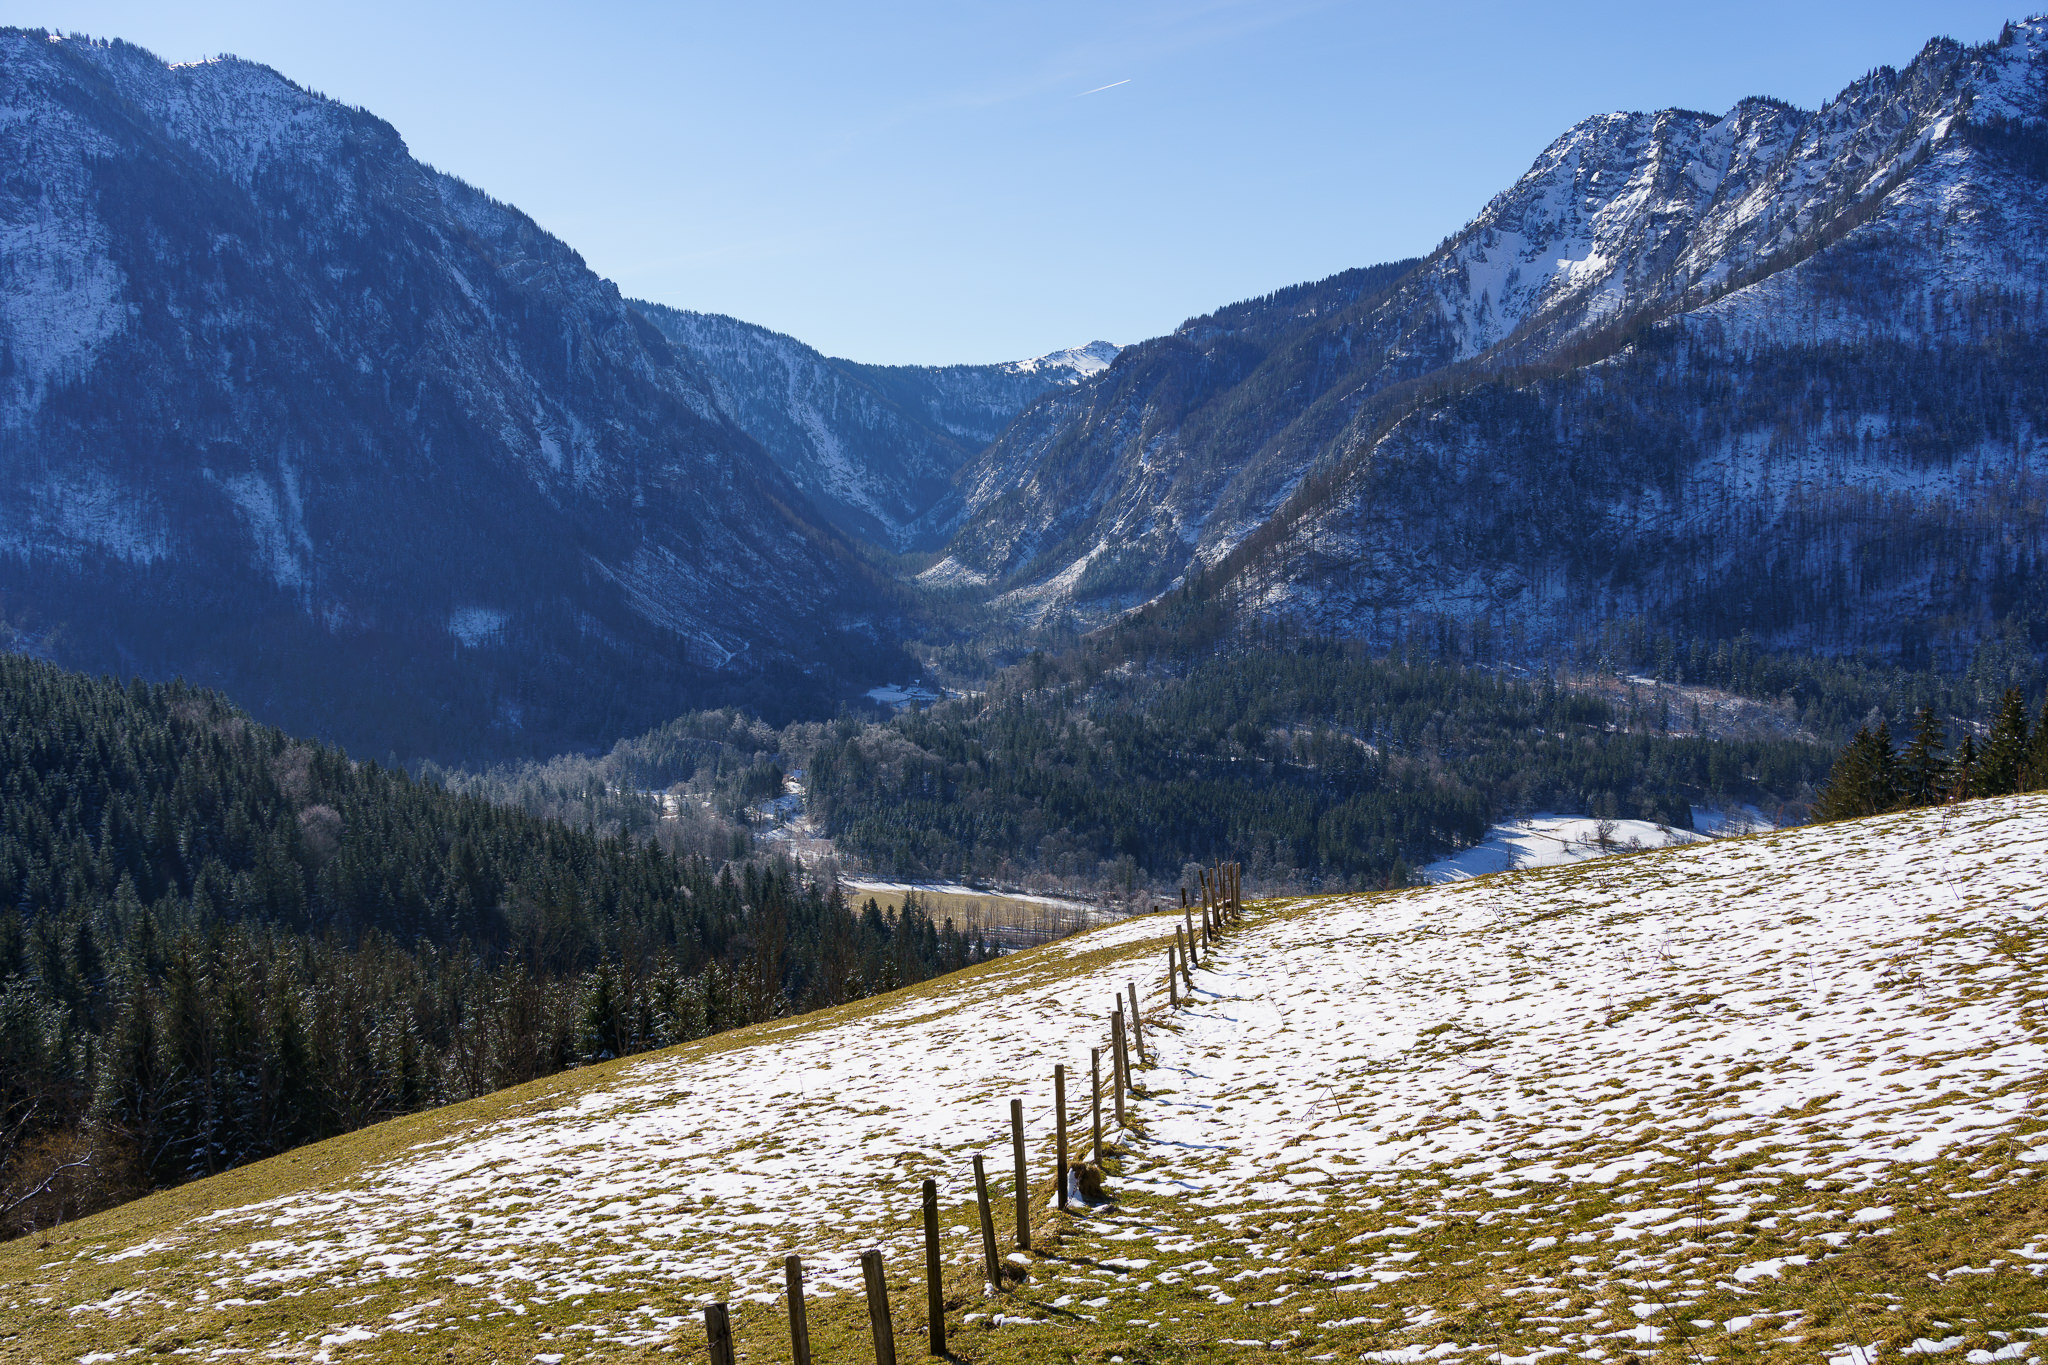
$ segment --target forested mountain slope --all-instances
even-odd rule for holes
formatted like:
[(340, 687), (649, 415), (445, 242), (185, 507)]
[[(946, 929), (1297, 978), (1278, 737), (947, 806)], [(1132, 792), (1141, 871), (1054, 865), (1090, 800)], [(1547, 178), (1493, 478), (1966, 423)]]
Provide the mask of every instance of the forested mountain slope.
[(601, 838), (424, 783), (255, 723), (212, 692), (85, 678), (15, 654), (0, 654), (0, 1237), (398, 1115), (576, 1066), (870, 993), (979, 960), (983, 948), (907, 909), (901, 918), (855, 912), (835, 891), (780, 865), (719, 865), (669, 854), (660, 843)]
[(1221, 566), (1244, 607), (1383, 642), (1429, 615), (1488, 630), (1533, 652), (1631, 612), (1724, 638), (1747, 626), (1771, 644), (1915, 651), (1978, 639), (1994, 618), (2045, 610), (2037, 590), (2044, 529), (2043, 270), (2048, 253), (2048, 24), (2035, 19), (1978, 48), (1932, 41), (1906, 69), (1873, 71), (1816, 113), (1753, 99), (1720, 116), (1683, 111), (1592, 117), (1562, 136), (1519, 182), (1422, 263), (1342, 276), (1192, 320), (1172, 336), (1130, 347), (1098, 381), (1038, 407), (962, 475), (971, 514), (932, 579), (988, 583), (1022, 607), (1116, 608), (1152, 595), (1198, 566)]
[(1414, 868), (1481, 841), (1492, 822), (1537, 811), (1580, 811), (1692, 829), (1692, 807), (1761, 806), (1779, 822), (1799, 818), (1827, 768), (1830, 749), (1804, 739), (1712, 739), (1654, 686), (1634, 709), (1555, 684), (1411, 656), (1382, 656), (1336, 641), (1274, 634), (1232, 647), (1137, 663), (1078, 652), (1056, 660), (1039, 659), (1001, 674), (984, 694), (902, 714), (883, 724), (827, 726), (806, 758), (810, 813), (841, 851), (890, 876), (1012, 878), (1027, 870), (1098, 883), (1172, 885), (1187, 864), (1215, 855), (1243, 863), (1256, 885), (1335, 887), (1405, 884)]
[(544, 754), (610, 740), (691, 707), (743, 696), (767, 710), (824, 705), (855, 682), (898, 671), (891, 597), (755, 442), (722, 412), (708, 379), (570, 249), (513, 209), (414, 160), (392, 127), (238, 59), (171, 67), (133, 46), (8, 29), (0, 41), (0, 611), (50, 655), (85, 665), (217, 683), (262, 715), (375, 754)]
[(932, 546), (954, 516), (953, 475), (1038, 396), (1101, 371), (1118, 349), (1105, 341), (1007, 365), (875, 366), (825, 356), (793, 338), (732, 318), (635, 302), (636, 307), (707, 376), (721, 411), (757, 441), (830, 522), (850, 535), (898, 550)]

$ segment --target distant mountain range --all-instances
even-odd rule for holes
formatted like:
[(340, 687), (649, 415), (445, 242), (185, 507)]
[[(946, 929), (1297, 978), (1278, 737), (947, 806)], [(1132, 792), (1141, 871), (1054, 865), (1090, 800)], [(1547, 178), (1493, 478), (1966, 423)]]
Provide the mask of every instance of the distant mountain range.
[(696, 705), (737, 700), (768, 711), (815, 710), (902, 670), (901, 590), (871, 569), (842, 529), (899, 546), (957, 468), (1033, 397), (1101, 366), (1106, 346), (1017, 365), (924, 369), (851, 366), (746, 325), (634, 304), (521, 213), (413, 159), (392, 127), (235, 59), (173, 67), (132, 46), (8, 30), (0, 40), (0, 619), (55, 658), (90, 668), (184, 676), (227, 689), (267, 718), (381, 754), (543, 752), (603, 742)]
[(1119, 348), (1100, 341), (1020, 362), (999, 365), (877, 366), (826, 357), (793, 338), (731, 318), (642, 303), (634, 304), (705, 375), (721, 410), (767, 450), (776, 464), (833, 525), (847, 533), (893, 549), (936, 548), (948, 528), (931, 520), (933, 509), (947, 503), (956, 473), (1033, 401), (1049, 391), (1074, 385), (1106, 368)]
[(1688, 635), (1921, 656), (1964, 647), (2009, 618), (2048, 622), (2043, 570), (2048, 392), (2042, 283), (2048, 262), (2048, 21), (2029, 19), (1979, 48), (1934, 41), (1906, 69), (1874, 71), (1815, 113), (1757, 98), (1722, 114), (1670, 111), (1587, 118), (1428, 258), (1363, 268), (1221, 309), (1121, 352), (1104, 342), (1004, 366), (876, 367), (833, 358), (749, 323), (629, 300), (519, 212), (413, 159), (392, 127), (235, 59), (173, 67), (128, 44), (0, 31), (0, 629), (66, 663), (219, 685), (265, 719), (371, 751), (475, 757), (598, 745), (692, 706), (737, 701), (773, 715), (816, 713), (905, 668), (919, 585), (891, 580), (886, 552), (940, 552), (920, 583), (975, 591), (1025, 619), (1065, 610), (1098, 621), (1179, 586), (1224, 593), (1233, 610), (1379, 641), (1450, 631), (1534, 658), (1630, 615)]
[(1098, 617), (1205, 574), (1249, 613), (1292, 616), (1324, 631), (1387, 640), (1434, 622), (1540, 653), (1627, 614), (1708, 639), (1746, 630), (1785, 646), (1923, 651), (1980, 639), (2000, 617), (2030, 612), (2048, 629), (2042, 570), (2048, 401), (2042, 282), (2048, 275), (2048, 21), (2028, 20), (1980, 48), (1932, 41), (1905, 70), (1875, 70), (1815, 113), (1756, 98), (1720, 115), (1674, 110), (1589, 117), (1552, 144), (1525, 175), (1427, 259), (1348, 273), (1192, 319), (1173, 334), (1131, 347), (1096, 381), (1046, 397), (963, 471), (964, 522), (929, 581), (983, 585), (1027, 613), (1065, 607)]

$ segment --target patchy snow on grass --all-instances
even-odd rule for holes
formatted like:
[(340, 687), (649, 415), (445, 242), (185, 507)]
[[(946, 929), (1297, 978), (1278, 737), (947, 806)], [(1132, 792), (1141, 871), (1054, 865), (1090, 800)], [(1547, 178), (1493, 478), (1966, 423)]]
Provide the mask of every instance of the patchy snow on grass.
[[(831, 1028), (801, 1018), (767, 1030), (750, 1044), (684, 1060), (667, 1056), (628, 1066), (610, 1083), (560, 1105), (429, 1144), (345, 1184), (205, 1216), (200, 1227), (256, 1234), (232, 1248), (202, 1253), (233, 1281), (371, 1285), (412, 1278), (426, 1255), (458, 1276), (546, 1302), (657, 1279), (731, 1283), (736, 1298), (778, 1294), (782, 1253), (826, 1242), (832, 1249), (807, 1263), (814, 1287), (825, 1295), (859, 1288), (858, 1250), (878, 1243), (908, 1255), (906, 1219), (926, 1174), (944, 1175), (951, 1199), (963, 1196), (969, 1154), (1006, 1145), (1009, 1096), (1026, 1095), (1038, 1131), (1048, 1124), (1053, 1060), (1085, 1072), (1089, 1047), (1132, 970), (1121, 964), (1067, 972), (1072, 957), (1171, 935), (1170, 918), (1150, 915), (1053, 945), (933, 996), (919, 995)], [(606, 1250), (563, 1258), (542, 1251), (582, 1243), (596, 1233)]]
[[(2040, 1229), (1986, 1221), (1950, 1244), (1923, 1236), (1925, 1210), (2015, 1197), (2048, 1149), (2042, 902), (2048, 898), (2048, 798), (2023, 797), (1682, 847), (1394, 893), (1261, 906), (1219, 943), (1173, 1011), (1159, 970), (1176, 916), (1140, 916), (904, 994), (619, 1066), (594, 1083), (417, 1145), (398, 1158), (282, 1196), (202, 1214), (141, 1247), (102, 1244), (81, 1260), (104, 1272), (71, 1321), (115, 1316), (120, 1276), (137, 1276), (190, 1340), (204, 1336), (204, 1296), (315, 1292), (335, 1301), (325, 1336), (368, 1321), (387, 1334), (441, 1330), (467, 1313), (569, 1315), (609, 1345), (690, 1344), (695, 1323), (644, 1307), (715, 1296), (777, 1312), (782, 1254), (799, 1251), (821, 1300), (858, 1293), (860, 1249), (878, 1245), (895, 1267), (918, 1263), (917, 1183), (940, 1180), (947, 1264), (974, 1267), (981, 1253), (966, 1205), (971, 1155), (989, 1153), (1002, 1222), (1009, 1207), (1008, 1100), (1024, 1099), (1039, 1218), (1050, 1201), (1051, 1070), (1067, 1064), (1074, 1154), (1087, 1151), (1087, 1069), (1116, 993), (1135, 980), (1146, 1002), (1146, 1068), (1108, 1164), (1114, 1203), (1055, 1220), (1015, 1298), (990, 1302), (974, 1331), (1058, 1335), (1098, 1322), (1129, 1332), (1247, 1331), (1399, 1359), (1609, 1357), (1713, 1328), (1776, 1358), (1818, 1362), (1872, 1340), (1915, 1341), (1865, 1317), (1808, 1320), (1801, 1286), (1839, 1260), (1898, 1243), (1919, 1259), (1903, 1290), (2041, 1309)], [(193, 1265), (207, 1286), (182, 1306), (166, 1265)], [(363, 1305), (415, 1303), (430, 1292), (446, 1306), (383, 1319)], [(1941, 1350), (1936, 1314), (1911, 1324)]]
[(870, 689), (864, 695), (881, 705), (888, 706), (899, 711), (914, 704), (928, 704), (943, 700), (946, 694), (942, 690), (926, 687), (918, 683), (904, 684), (889, 683)]
[[(2027, 807), (1995, 802), (1585, 865), (1540, 879), (1512, 879), (1333, 906), (1245, 935), (1210, 981), (1230, 1006), (1186, 1015), (1167, 1065), (1180, 1073), (1150, 1120), (1160, 1140), (1231, 1151), (1230, 1178), (1204, 1183), (1208, 1197), (1237, 1197), (1288, 1172), (1469, 1162), (1529, 1179), (1611, 1179), (1660, 1156), (1640, 1133), (1660, 1123), (1730, 1148), (1768, 1131), (1785, 1168), (1818, 1174), (1873, 1161), (1932, 1160), (1950, 1147), (2011, 1126), (2032, 1097), (2015, 1079), (2048, 1076), (2048, 1044), (2023, 1002), (1965, 988), (2023, 975), (1993, 944), (2002, 926), (2038, 923), (2048, 869), (2048, 802)], [(1771, 1122), (1790, 1110), (1814, 1115), (1796, 1126)]]

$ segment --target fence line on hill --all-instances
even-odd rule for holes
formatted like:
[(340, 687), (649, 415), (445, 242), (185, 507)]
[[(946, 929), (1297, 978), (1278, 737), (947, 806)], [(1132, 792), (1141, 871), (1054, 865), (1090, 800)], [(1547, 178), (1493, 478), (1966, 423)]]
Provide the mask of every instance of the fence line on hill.
[[(1188, 1004), (1195, 1002), (1192, 966), (1199, 965), (1226, 929), (1244, 922), (1241, 864), (1219, 862), (1201, 871), (1195, 897), (1183, 886), (1174, 943), (1167, 946), (1165, 972), (1170, 1011), (1181, 1008), (1180, 981), (1186, 984)], [(1056, 1145), (1056, 1207), (1065, 1212), (1075, 1196), (1092, 1203), (1099, 1197), (1105, 1147), (1102, 1120), (1101, 1052), (1097, 1047), (1092, 1077), (1093, 1142), (1088, 1161), (1068, 1161), (1065, 1063), (1055, 1064), (1053, 1113)], [(1117, 1127), (1127, 1131), (1126, 1094), (1136, 1097), (1131, 1065), (1146, 1066), (1138, 986), (1133, 980), (1115, 997), (1106, 1028), (1113, 1060), (1111, 1081)], [(927, 1351), (943, 1358), (947, 1353), (936, 1178), (925, 1178), (920, 1188), (927, 1296)], [(991, 1293), (1006, 1293), (1009, 1281), (1026, 1279), (1025, 1267), (1002, 1258), (998, 1248), (984, 1152), (971, 1158), (984, 1272)], [(862, 1251), (860, 1263), (877, 1365), (896, 1365), (896, 1344), (882, 1253), (879, 1247)], [(1008, 1102), (1016, 1219), (1015, 1245), (1019, 1253), (1032, 1250), (1025, 1102), (1014, 1098)], [(785, 1258), (786, 1294), (794, 1365), (812, 1365), (800, 1257), (792, 1252)], [(702, 1306), (711, 1365), (735, 1365), (729, 1303), (714, 1301)], [(1199, 910), (1201, 931), (1197, 943), (1194, 917)], [(1155, 904), (1153, 914), (1169, 909)]]

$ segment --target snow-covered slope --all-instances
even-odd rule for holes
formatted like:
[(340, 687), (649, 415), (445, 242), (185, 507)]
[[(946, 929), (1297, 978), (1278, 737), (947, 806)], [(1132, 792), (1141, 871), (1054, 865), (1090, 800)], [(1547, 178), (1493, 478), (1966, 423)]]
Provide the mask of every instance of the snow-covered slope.
[(827, 357), (793, 338), (731, 318), (636, 302), (636, 306), (708, 381), (724, 414), (761, 444), (789, 478), (843, 531), (901, 550), (925, 546), (952, 518), (953, 475), (1038, 396), (1101, 371), (1118, 349), (1103, 341), (1005, 365), (875, 366)]
[(1419, 875), (1427, 883), (1449, 882), (1526, 868), (1562, 866), (1611, 855), (1618, 850), (1652, 849), (1697, 842), (1701, 834), (1642, 819), (1615, 819), (1604, 822), (1591, 817), (1540, 814), (1491, 826), (1482, 840), (1468, 849), (1425, 865)]
[(608, 739), (706, 700), (836, 690), (830, 674), (875, 649), (878, 590), (778, 468), (722, 411), (708, 382), (572, 250), (505, 205), (416, 161), (383, 121), (302, 90), (268, 68), (228, 59), (175, 68), (128, 44), (0, 31), (0, 541), (0, 587), (10, 619), (71, 663), (221, 684), (263, 716), (377, 754), (545, 752)]
[(1257, 563), (1248, 604), (1348, 634), (1391, 636), (1425, 616), (1518, 628), (1532, 648), (1572, 637), (1593, 622), (1636, 611), (1708, 636), (1750, 628), (1788, 643), (1891, 648), (1949, 630), (1972, 636), (2042, 556), (2043, 273), (2048, 257), (2048, 21), (2030, 19), (1980, 48), (1934, 41), (1906, 68), (1874, 71), (1816, 112), (1751, 99), (1720, 115), (1671, 110), (1585, 119), (1430, 257), (1400, 270), (1356, 272), (1192, 320), (1171, 336), (1133, 346), (1095, 382), (1037, 407), (962, 474), (968, 517), (933, 579), (994, 584), (1027, 610), (1062, 602), (1101, 612), (1147, 598), (1198, 565)]
[[(899, 1330), (916, 1332), (917, 1182), (940, 1180), (956, 1329), (1003, 1359), (1195, 1349), (1207, 1360), (1280, 1345), (1314, 1358), (1536, 1360), (1553, 1353), (1606, 1359), (1650, 1345), (1806, 1361), (1924, 1341), (2026, 1355), (2048, 1321), (2048, 1208), (2040, 1194), (2048, 1031), (2039, 1003), (2048, 954), (2048, 797), (2027, 796), (1702, 844), (1398, 893), (1260, 907), (1213, 951), (1182, 1008), (1170, 1009), (1161, 973), (1170, 917), (1140, 918), (920, 988), (373, 1130), (368, 1163), (337, 1149), (295, 1177), (286, 1159), (54, 1233), (49, 1249), (0, 1248), (0, 1310), (30, 1344), (60, 1330), (73, 1356), (174, 1330), (186, 1346), (306, 1351), (344, 1343), (367, 1358), (400, 1358), (455, 1328), (509, 1358), (592, 1347), (689, 1347), (701, 1338), (690, 1304), (730, 1297), (758, 1350), (777, 1349), (782, 1253), (804, 1255), (822, 1321), (857, 1331), (858, 1251), (879, 1245), (896, 1275)], [(1146, 1058), (1129, 1132), (1114, 1136), (1110, 1207), (1050, 1211), (1051, 1067), (1068, 1065), (1074, 1142), (1085, 1151), (1087, 1060), (1126, 981), (1144, 992)], [(975, 1151), (1007, 1176), (1007, 1100), (1025, 1101), (1039, 1241), (1026, 1283), (1005, 1299), (980, 1302), (963, 1181)], [(1009, 1186), (996, 1187), (1006, 1248)]]

